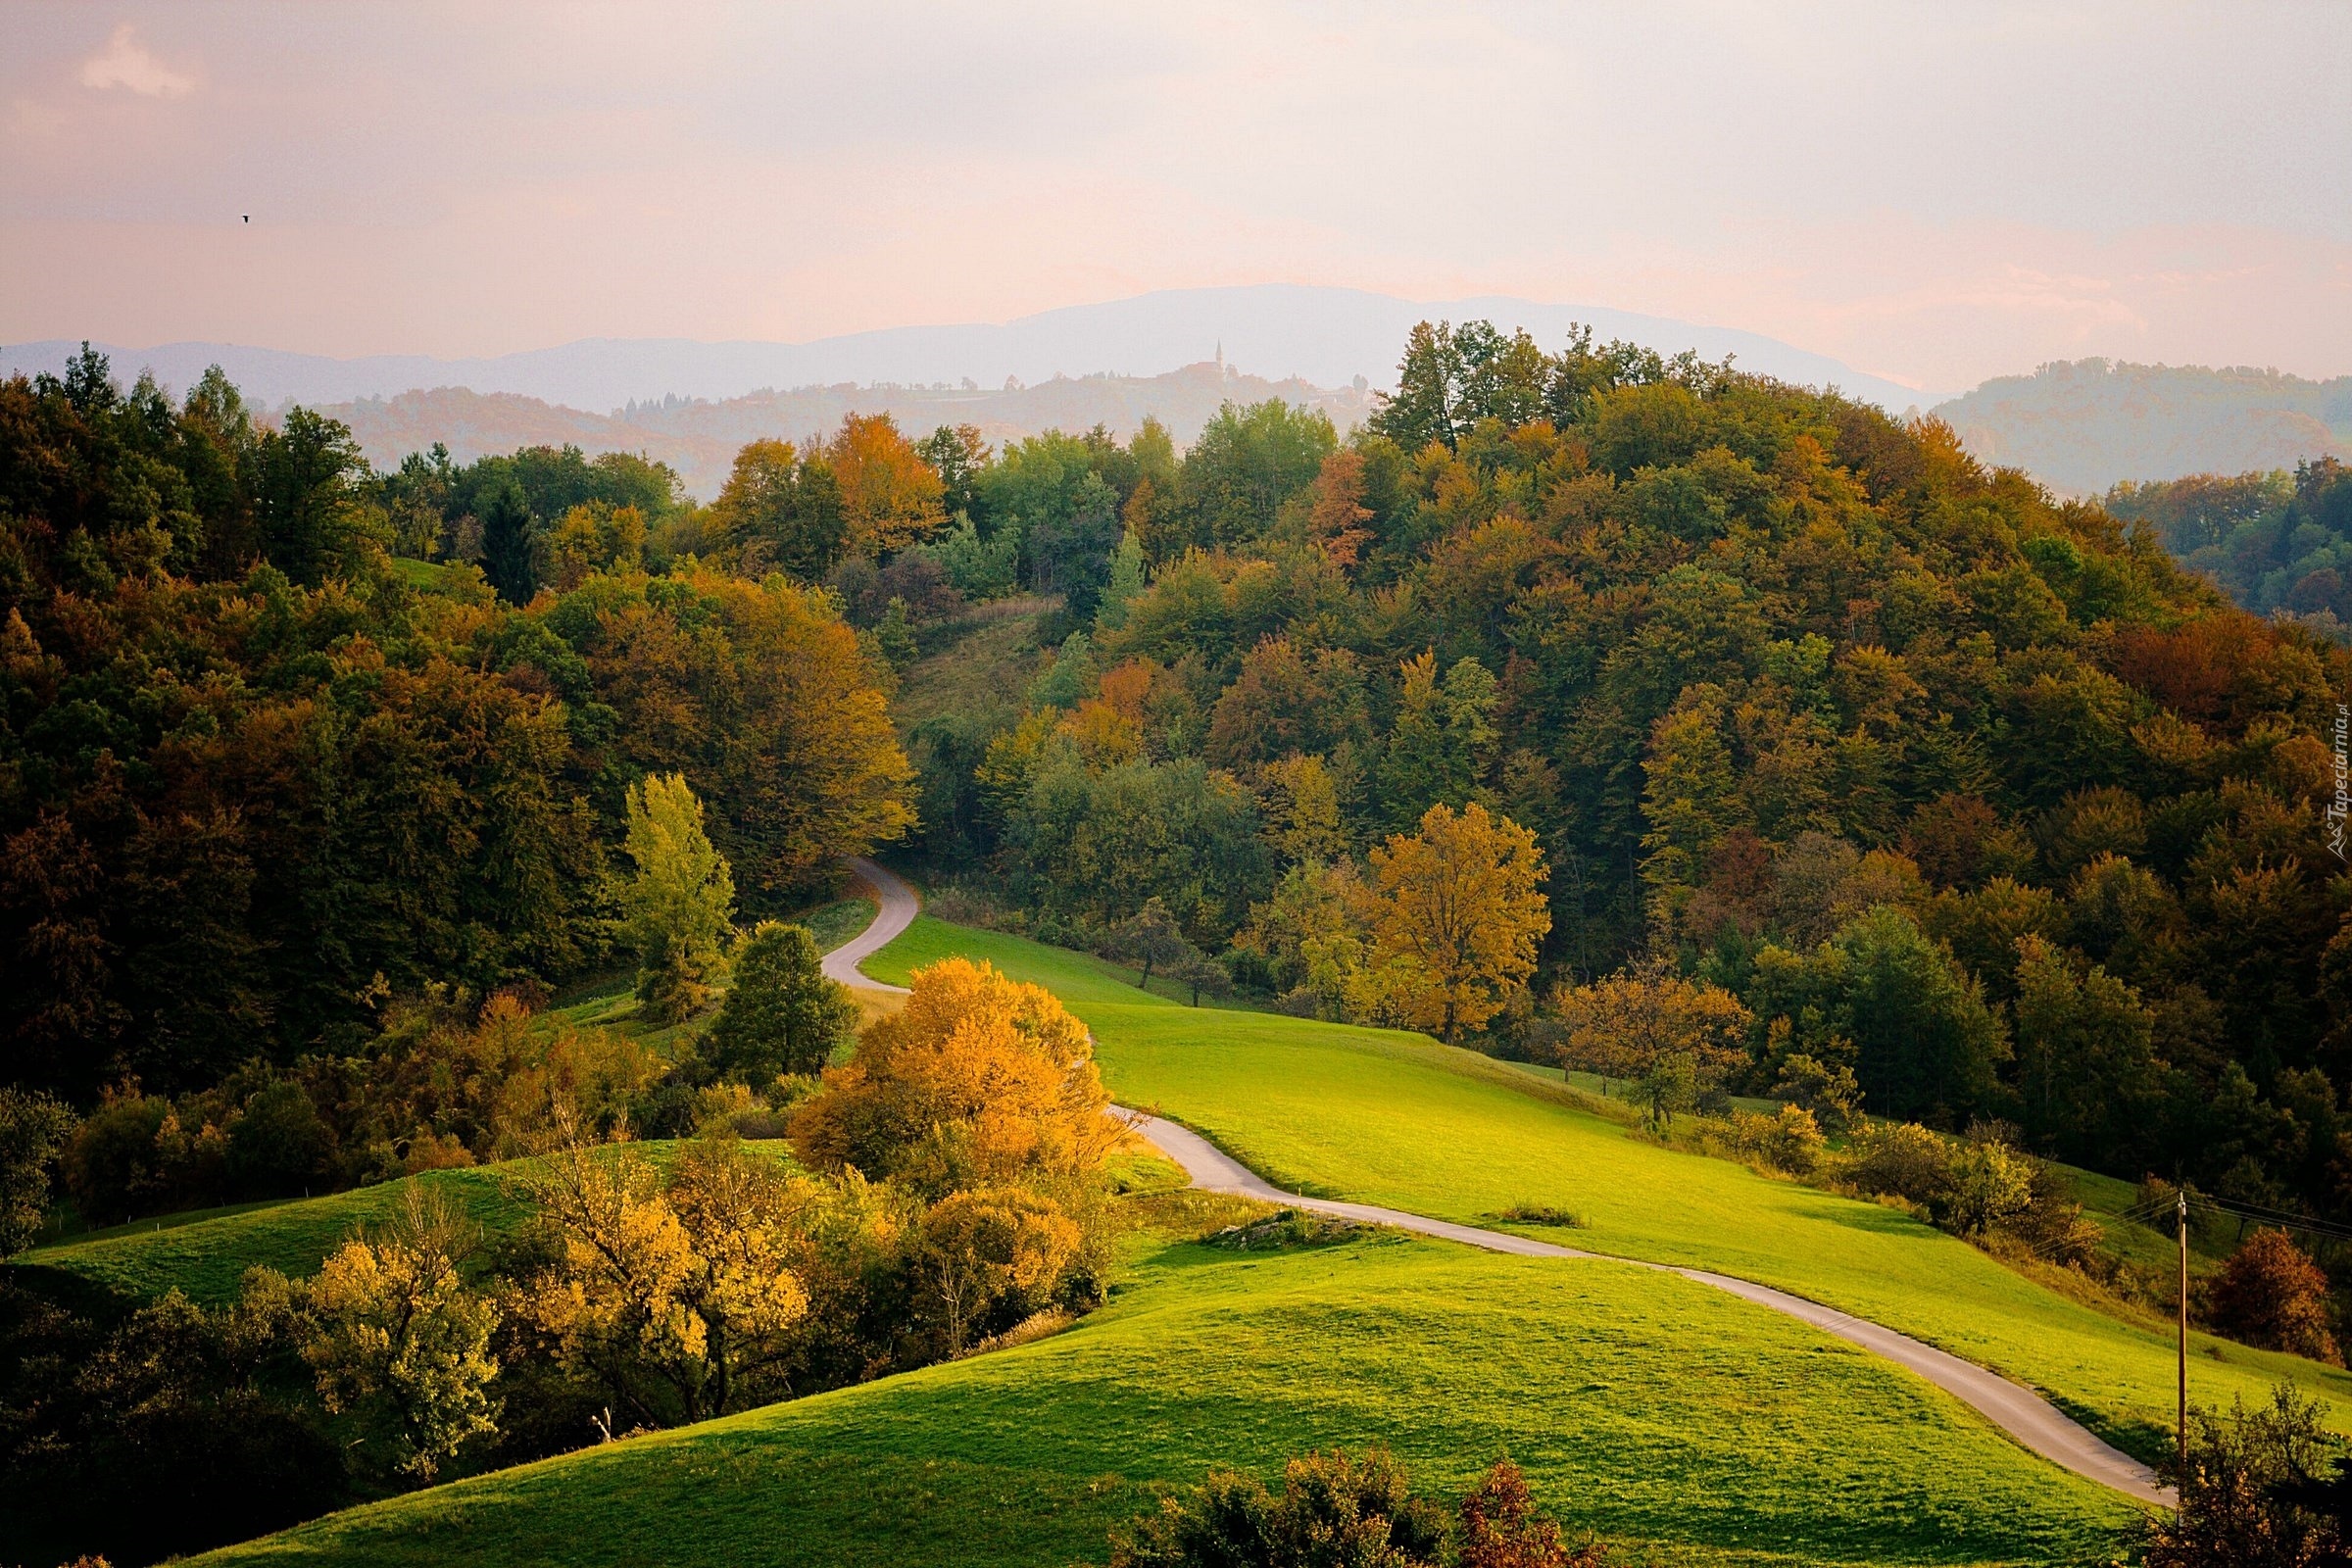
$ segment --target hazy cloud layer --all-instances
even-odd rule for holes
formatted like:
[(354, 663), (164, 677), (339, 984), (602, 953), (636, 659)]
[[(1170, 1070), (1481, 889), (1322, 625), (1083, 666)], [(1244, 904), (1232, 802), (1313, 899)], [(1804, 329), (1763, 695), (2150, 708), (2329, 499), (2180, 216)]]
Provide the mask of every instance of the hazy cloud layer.
[(1757, 329), (1910, 383), (1943, 388), (2080, 354), (2270, 365), (2321, 376), (2352, 368), (2352, 8), (2337, 5), (1886, 7), (1191, 4), (1180, 8), (863, 4), (781, 7), (16, 5), (0, 73), (0, 338), (228, 339), (325, 353), (490, 354), (596, 335), (794, 339), (906, 322), (994, 318), (1153, 288), (1261, 281), (1339, 283), (1426, 298), (1496, 293), (1599, 304)]

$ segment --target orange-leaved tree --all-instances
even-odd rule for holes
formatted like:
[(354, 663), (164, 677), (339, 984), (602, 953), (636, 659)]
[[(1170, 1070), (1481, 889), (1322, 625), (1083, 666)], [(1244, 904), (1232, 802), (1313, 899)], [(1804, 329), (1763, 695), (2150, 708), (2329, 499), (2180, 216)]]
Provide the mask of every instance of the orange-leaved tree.
[(1452, 1044), (1463, 1030), (1483, 1026), (1535, 972), (1538, 944), (1551, 925), (1542, 887), (1546, 868), (1532, 832), (1473, 802), (1457, 814), (1442, 802), (1429, 808), (1413, 835), (1396, 834), (1370, 853), (1377, 885), (1368, 891), (1367, 909), (1374, 936), (1376, 964), (1388, 970), (1409, 1019)]
[(1012, 981), (986, 963), (949, 957), (916, 972), (906, 1008), (867, 1027), (851, 1061), (827, 1071), (822, 1089), (796, 1113), (789, 1132), (801, 1160), (825, 1171), (852, 1166), (871, 1177), (893, 1177), (927, 1195), (1093, 1170), (1118, 1136), (1095, 1065), (1089, 1034), (1051, 994), (1038, 986)]
[(1641, 1083), (1653, 1122), (1666, 1122), (1708, 1081), (1744, 1058), (1743, 1045), (1753, 1021), (1748, 1008), (1727, 990), (1682, 976), (1668, 959), (1652, 958), (1591, 984), (1560, 993), (1557, 1007), (1567, 1031), (1562, 1064)]
[(900, 549), (922, 540), (945, 523), (944, 485), (939, 474), (898, 429), (891, 416), (849, 414), (825, 450), (840, 490), (849, 550), (869, 556)]

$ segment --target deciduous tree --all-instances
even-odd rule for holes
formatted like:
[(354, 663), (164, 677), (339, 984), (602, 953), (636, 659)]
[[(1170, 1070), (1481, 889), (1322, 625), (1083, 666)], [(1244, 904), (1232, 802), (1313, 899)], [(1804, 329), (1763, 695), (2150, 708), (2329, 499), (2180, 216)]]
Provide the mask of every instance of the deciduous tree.
[(799, 1109), (790, 1126), (795, 1152), (808, 1164), (826, 1171), (852, 1166), (871, 1177), (898, 1176), (927, 1194), (1094, 1169), (1115, 1139), (1085, 1027), (1043, 988), (1009, 980), (988, 964), (950, 957), (915, 972), (904, 1010), (868, 1025), (851, 1061), (828, 1070), (822, 1091)]
[(478, 1245), (478, 1228), (432, 1189), (412, 1182), (394, 1220), (381, 1231), (348, 1240), (298, 1292), (307, 1324), (301, 1348), (327, 1409), (357, 1427), (362, 1459), (373, 1469), (427, 1482), (468, 1443), (495, 1434), (499, 1406), (487, 1390), (500, 1369), (489, 1343), (499, 1315), (495, 1302), (468, 1288), (459, 1269)]
[(1472, 801), (1458, 814), (1442, 803), (1429, 808), (1414, 835), (1395, 835), (1370, 854), (1377, 883), (1368, 906), (1378, 964), (1396, 971), (1413, 1020), (1453, 1044), (1462, 1030), (1480, 1028), (1534, 972), (1538, 945), (1551, 923), (1542, 889), (1545, 865), (1532, 833)]
[(681, 774), (654, 775), (628, 790), (626, 850), (635, 866), (634, 875), (619, 889), (627, 936), (640, 955), (638, 996), (657, 1018), (673, 1022), (702, 1010), (726, 973), (725, 944), (732, 931), (734, 886), (729, 867), (704, 831), (702, 805)]
[(732, 982), (715, 1020), (697, 1046), (705, 1069), (717, 1078), (763, 1088), (781, 1074), (812, 1074), (821, 1071), (858, 1020), (858, 1006), (845, 988), (824, 975), (814, 939), (805, 926), (764, 920), (739, 943), (731, 957)]

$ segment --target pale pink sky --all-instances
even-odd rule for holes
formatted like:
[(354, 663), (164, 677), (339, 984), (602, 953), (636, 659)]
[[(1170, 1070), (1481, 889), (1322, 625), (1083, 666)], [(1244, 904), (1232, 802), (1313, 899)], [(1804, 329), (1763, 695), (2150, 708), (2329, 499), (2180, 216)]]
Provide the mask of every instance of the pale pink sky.
[(2061, 357), (2271, 365), (2316, 376), (2352, 372), (2352, 5), (1362, 4), (1003, 5), (536, 6), (532, 5), (9, 5), (0, 56), (0, 341), (81, 336), (132, 345), (202, 337), (322, 353), (492, 354), (592, 336), (802, 339), (866, 327), (1004, 318), (1156, 288), (1265, 281), (1344, 284), (1427, 299), (1492, 292), (1653, 313), (1762, 331), (1905, 382), (1947, 390)]

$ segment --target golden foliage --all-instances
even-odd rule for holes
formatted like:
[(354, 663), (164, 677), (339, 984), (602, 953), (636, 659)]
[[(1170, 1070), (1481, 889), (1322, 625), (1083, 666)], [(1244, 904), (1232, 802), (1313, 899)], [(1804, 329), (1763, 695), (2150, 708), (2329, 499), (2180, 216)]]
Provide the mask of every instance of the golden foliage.
[(1535, 971), (1538, 944), (1550, 927), (1549, 912), (1541, 889), (1545, 867), (1532, 832), (1473, 802), (1458, 814), (1442, 803), (1429, 808), (1415, 835), (1395, 835), (1370, 855), (1378, 884), (1368, 903), (1377, 968), (1387, 973), (1409, 1019), (1452, 1044), (1463, 1028), (1477, 1029), (1498, 1010)]
[(902, 549), (928, 536), (945, 522), (941, 477), (901, 434), (890, 415), (849, 415), (825, 450), (840, 488), (851, 552), (870, 556)]
[(486, 1390), (500, 1368), (488, 1346), (499, 1316), (497, 1305), (466, 1288), (458, 1265), (476, 1243), (473, 1227), (428, 1190), (412, 1184), (398, 1219), (380, 1234), (353, 1238), (327, 1259), (301, 1292), (310, 1324), (301, 1348), (328, 1412), (359, 1419), (365, 1430), (359, 1446), (376, 1456), (380, 1467), (426, 1482), (471, 1439), (495, 1434), (497, 1410)]
[(667, 1184), (633, 1145), (597, 1148), (570, 1137), (550, 1153), (531, 1184), (554, 1242), (556, 1260), (517, 1292), (514, 1312), (548, 1339), (560, 1361), (605, 1384), (623, 1407), (647, 1424), (661, 1424), (672, 1413), (687, 1422), (725, 1412), (744, 1375), (790, 1353), (791, 1332), (807, 1314), (809, 1295), (792, 1266), (801, 1239), (794, 1222), (806, 1200), (772, 1162), (748, 1154), (734, 1139), (701, 1140), (682, 1153)]
[(906, 1008), (869, 1026), (850, 1062), (826, 1071), (823, 1089), (795, 1115), (790, 1132), (798, 1157), (820, 1170), (853, 1166), (868, 1175), (898, 1177), (928, 1193), (1097, 1167), (1116, 1138), (1085, 1027), (1041, 987), (1012, 981), (988, 964), (951, 957), (916, 972)]

